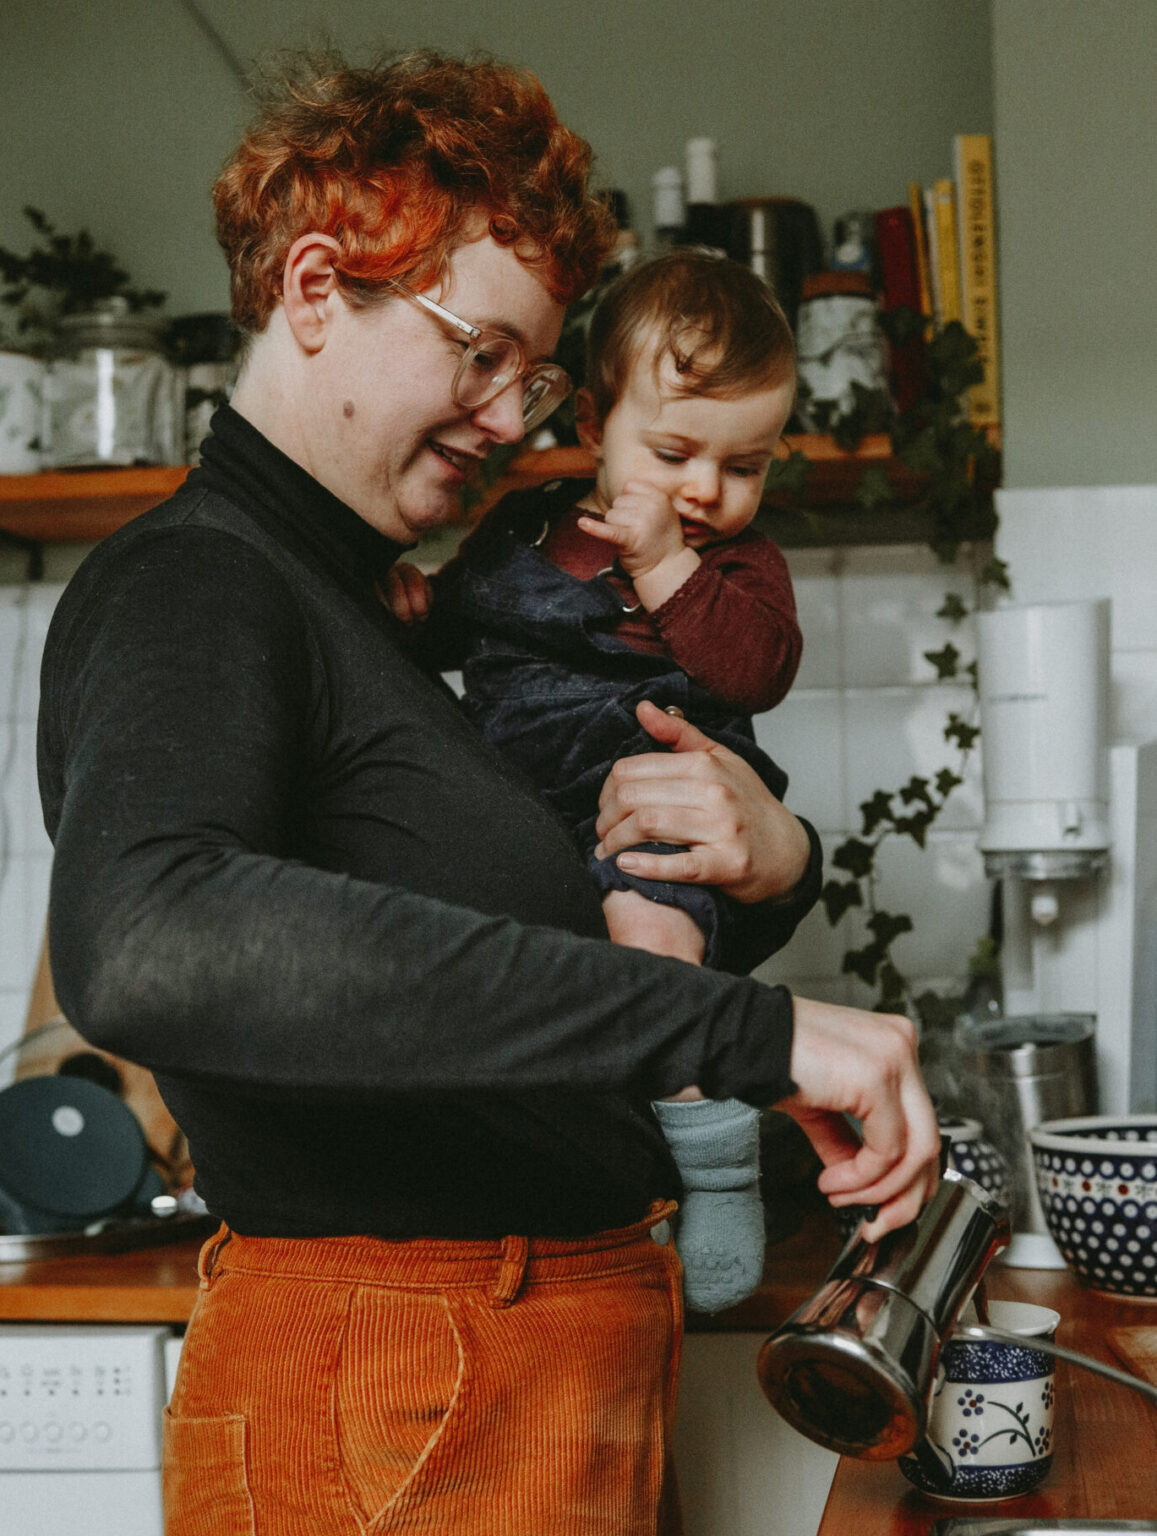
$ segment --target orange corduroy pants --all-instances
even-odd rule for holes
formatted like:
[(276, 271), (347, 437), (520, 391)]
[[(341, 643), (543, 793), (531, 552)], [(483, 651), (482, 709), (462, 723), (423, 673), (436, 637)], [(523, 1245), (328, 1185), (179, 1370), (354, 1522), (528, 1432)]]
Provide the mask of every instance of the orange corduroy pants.
[(247, 1238), (222, 1228), (202, 1250), (200, 1289), (165, 1424), (164, 1468), (166, 1536), (523, 1536), (678, 1536), (680, 1528), (670, 1451), (682, 1326), (681, 1271), (674, 1247), (651, 1236), (674, 1208), (659, 1205), (638, 1225), (580, 1240), (508, 1238), (500, 1242), (421, 1240), (394, 1243), (367, 1237), (320, 1239)]

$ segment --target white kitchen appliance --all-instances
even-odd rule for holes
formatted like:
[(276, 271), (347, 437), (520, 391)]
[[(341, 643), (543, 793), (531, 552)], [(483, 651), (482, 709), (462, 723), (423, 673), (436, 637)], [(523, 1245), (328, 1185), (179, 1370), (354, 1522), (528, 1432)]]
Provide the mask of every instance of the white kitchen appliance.
[[(1004, 1015), (1092, 1014), (1096, 1019), (1097, 1111), (1113, 1114), (1157, 1109), (1157, 742), (1109, 744), (1109, 600), (1045, 603), (998, 609), (979, 616), (980, 739), (982, 746), (986, 821), (979, 839), (987, 873), (1002, 880)], [(1039, 1233), (1016, 1233), (1005, 1262), (1047, 1265), (1064, 1263), (1041, 1223)]]
[(161, 1493), (161, 1416), (167, 1399), (166, 1348), (174, 1336), (164, 1327), (143, 1327), (0, 1324), (0, 1530), (7, 1536), (61, 1536), (62, 1532), (83, 1531), (88, 1536), (163, 1536)]
[(1109, 745), (1110, 602), (1041, 603), (998, 609), (978, 616), (980, 715), (986, 818), (979, 842), (988, 875), (1002, 879), (1002, 963), (1005, 1016), (1094, 1014), (1099, 1109), (1107, 1114), (1157, 1109), (1157, 742)]
[(979, 617), (980, 712), (986, 818), (979, 842), (988, 874), (1003, 878), (1003, 977), (1005, 1014), (1094, 1013), (1100, 1111), (1116, 1114), (1157, 1108), (1157, 742), (1108, 744), (1110, 608), (1108, 598), (1095, 601), (1035, 604), (994, 610)]

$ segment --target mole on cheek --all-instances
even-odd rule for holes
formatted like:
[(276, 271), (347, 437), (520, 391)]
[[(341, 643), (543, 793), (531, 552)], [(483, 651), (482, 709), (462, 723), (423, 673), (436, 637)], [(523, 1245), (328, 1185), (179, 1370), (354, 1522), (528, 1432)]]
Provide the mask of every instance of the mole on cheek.
[(353, 417), (355, 413), (355, 407), (352, 401), (347, 399), (343, 403), (342, 411), (344, 417), (348, 419)]

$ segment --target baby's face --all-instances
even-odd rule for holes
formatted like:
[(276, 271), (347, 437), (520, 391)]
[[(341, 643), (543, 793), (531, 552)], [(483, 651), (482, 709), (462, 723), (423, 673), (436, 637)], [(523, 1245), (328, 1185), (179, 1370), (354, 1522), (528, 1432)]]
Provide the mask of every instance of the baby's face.
[(586, 440), (599, 462), (595, 498), (604, 514), (628, 482), (641, 480), (666, 493), (679, 517), (686, 545), (696, 549), (735, 536), (750, 524), (759, 508), (766, 472), (793, 405), (794, 384), (791, 378), (735, 396), (679, 395), (679, 378), (670, 359), (666, 357), (657, 377), (648, 359), (633, 367), (624, 391), (601, 426), (587, 426)]

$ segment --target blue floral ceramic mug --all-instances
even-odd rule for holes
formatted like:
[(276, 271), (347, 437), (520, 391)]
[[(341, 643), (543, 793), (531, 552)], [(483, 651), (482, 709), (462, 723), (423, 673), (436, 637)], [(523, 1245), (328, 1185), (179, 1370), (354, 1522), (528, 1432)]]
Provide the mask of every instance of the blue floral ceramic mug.
[(1042, 1482), (1051, 1468), (1055, 1395), (1054, 1358), (1031, 1346), (1033, 1337), (1052, 1340), (1061, 1317), (1053, 1309), (1021, 1302), (989, 1301), (991, 1327), (1024, 1339), (1023, 1346), (951, 1335), (942, 1351), (930, 1413), (928, 1443), (943, 1469), (943, 1486), (934, 1486), (928, 1471), (912, 1457), (900, 1457), (899, 1465), (906, 1478), (926, 1494), (955, 1500), (994, 1501), (1028, 1493)]

